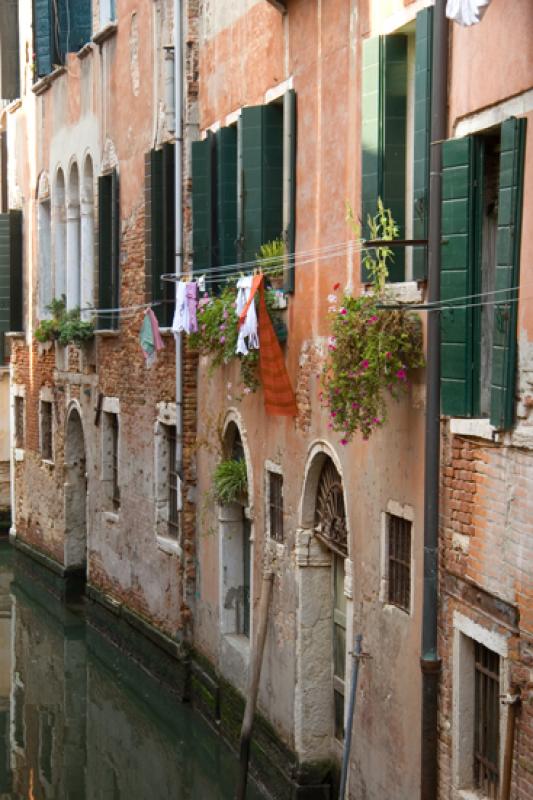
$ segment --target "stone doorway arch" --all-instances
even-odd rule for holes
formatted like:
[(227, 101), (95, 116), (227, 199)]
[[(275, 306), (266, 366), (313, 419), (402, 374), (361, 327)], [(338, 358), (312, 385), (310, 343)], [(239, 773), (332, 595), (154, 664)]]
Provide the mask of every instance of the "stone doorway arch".
[(64, 479), (65, 525), (64, 550), (64, 564), (66, 569), (82, 573), (86, 578), (87, 564), (87, 472), (85, 440), (81, 418), (78, 408), (74, 406), (70, 411), (67, 418), (65, 442)]

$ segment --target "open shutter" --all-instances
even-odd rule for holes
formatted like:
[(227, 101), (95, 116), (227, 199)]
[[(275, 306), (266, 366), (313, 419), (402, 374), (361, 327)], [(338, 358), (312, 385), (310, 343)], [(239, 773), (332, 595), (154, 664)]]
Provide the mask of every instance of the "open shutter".
[[(99, 308), (104, 309), (119, 308), (119, 246), (120, 232), (118, 186), (118, 176), (115, 169), (109, 174), (98, 177), (98, 190), (99, 248)], [(99, 315), (98, 325), (99, 329), (114, 329), (118, 327), (119, 313)]]
[[(297, 131), (296, 108), (296, 94), (294, 90), (289, 90), (284, 94), (283, 116), (283, 236), (287, 253), (292, 255), (295, 251), (296, 213), (296, 153)], [(286, 265), (284, 279), (284, 287), (287, 292), (293, 292), (295, 288), (295, 273), (294, 260), (291, 256)]]
[(52, 71), (52, 65), (56, 59), (54, 41), (54, 27), (53, 23), (54, 19), (53, 11), (52, 0), (34, 0), (34, 42), (36, 57), (37, 77), (42, 77), (48, 74)]
[[(407, 37), (401, 33), (370, 39), (363, 42), (362, 149), (362, 200), (363, 236), (369, 236), (367, 218), (376, 214), (378, 196), (382, 199), (385, 207), (390, 209), (399, 229), (401, 238), (405, 236), (405, 181), (407, 90)], [(404, 280), (404, 249), (395, 249), (394, 259), (389, 268), (389, 281), (395, 282)], [(369, 279), (363, 268), (362, 280), (367, 283)]]
[(214, 151), (214, 138), (210, 132), (206, 139), (192, 143), (192, 206), (193, 228), (193, 266), (194, 272), (200, 272), (209, 268), (213, 265), (213, 255), (215, 236), (215, 219), (213, 171)]
[(501, 125), (501, 143), (496, 256), (496, 290), (508, 289), (512, 290), (496, 296), (499, 301), (495, 308), (492, 354), (491, 404), (490, 422), (497, 428), (504, 429), (511, 427), (514, 421), (515, 403), (517, 302), (506, 302), (518, 299), (519, 271), (520, 243), (526, 119), (510, 118)]
[(7, 356), (7, 351), (4, 334), (9, 331), (21, 331), (23, 323), (22, 312), (22, 212), (18, 210), (12, 210), (7, 213), (0, 214), (0, 364), (3, 364)]
[[(446, 301), (471, 295), (474, 290), (473, 245), (473, 184), (472, 177), (474, 153), (474, 142), (472, 137), (445, 141), (442, 146), (442, 201), (441, 300)], [(474, 364), (472, 320), (472, 308), (458, 308), (441, 311), (441, 409), (443, 414), (454, 416), (471, 416), (473, 408), (473, 376)]]
[(266, 106), (245, 107), (242, 112), (242, 159), (243, 181), (243, 249), (244, 261), (251, 261), (255, 259), (261, 245), (282, 235), (283, 217), (283, 105), (271, 104)]
[(82, 48), (91, 38), (92, 20), (91, 3), (86, 0), (58, 0), (60, 36), (60, 50), (63, 57), (69, 52), (76, 52)]
[[(413, 238), (428, 239), (430, 141), (431, 123), (432, 54), (433, 26), (433, 7), (428, 7), (417, 13), (416, 21), (414, 138), (413, 203)], [(413, 276), (417, 281), (427, 278), (427, 248), (419, 247), (413, 249)]]
[(175, 272), (175, 254), (176, 250), (175, 235), (176, 216), (175, 211), (175, 144), (166, 142), (162, 147), (163, 159), (162, 181), (163, 201), (163, 255), (161, 269), (157, 277), (157, 286), (154, 286), (155, 297), (160, 298), (164, 304), (156, 309), (159, 323), (167, 327), (171, 325), (174, 313), (174, 306), (175, 286), (170, 281), (161, 282), (161, 274)]
[(152, 302), (163, 301), (153, 309), (160, 324), (166, 327), (172, 324), (173, 313), (174, 285), (169, 281), (161, 282), (161, 274), (174, 272), (175, 266), (175, 210), (174, 144), (166, 142), (160, 150), (152, 149), (145, 157), (145, 271), (147, 300)]
[(236, 247), (237, 231), (237, 130), (236, 126), (220, 128), (215, 135), (216, 149), (216, 171), (217, 179), (216, 184), (217, 214), (218, 266), (235, 264), (237, 259)]

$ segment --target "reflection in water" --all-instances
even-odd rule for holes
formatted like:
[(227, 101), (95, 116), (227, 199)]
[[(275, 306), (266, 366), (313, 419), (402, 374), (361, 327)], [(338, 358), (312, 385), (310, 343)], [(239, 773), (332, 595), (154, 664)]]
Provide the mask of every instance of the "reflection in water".
[[(171, 694), (85, 624), (83, 616), (69, 611), (16, 569), (14, 576), (10, 546), (0, 544), (0, 800), (151, 800), (231, 800), (236, 782), (237, 762), (225, 745), (192, 709), (177, 702)], [(260, 800), (262, 795), (251, 786), (248, 795), (251, 800)]]

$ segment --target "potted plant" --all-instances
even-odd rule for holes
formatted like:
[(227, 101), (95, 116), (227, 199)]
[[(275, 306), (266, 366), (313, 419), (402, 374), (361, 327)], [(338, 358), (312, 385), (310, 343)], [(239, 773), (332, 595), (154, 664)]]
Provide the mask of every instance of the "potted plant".
[(213, 489), (214, 495), (218, 503), (222, 505), (228, 505), (235, 502), (246, 503), (247, 489), (247, 471), (244, 459), (237, 459), (230, 458), (220, 461), (215, 470), (213, 478)]
[(51, 313), (51, 318), (42, 320), (34, 331), (34, 335), (37, 341), (43, 344), (50, 341), (56, 341), (63, 346), (74, 344), (78, 347), (94, 337), (94, 326), (92, 322), (82, 321), (79, 307), (67, 311), (65, 294), (58, 299), (54, 298), (46, 308)]
[(282, 289), (284, 284), (285, 248), (285, 243), (281, 238), (277, 238), (261, 245), (257, 254), (258, 266), (265, 274), (268, 278), (269, 282), (273, 289)]

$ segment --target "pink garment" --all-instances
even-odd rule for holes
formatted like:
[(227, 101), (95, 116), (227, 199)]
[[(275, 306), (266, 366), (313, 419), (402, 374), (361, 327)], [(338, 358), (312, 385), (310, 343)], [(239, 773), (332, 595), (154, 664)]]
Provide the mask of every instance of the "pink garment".
[(188, 329), (187, 333), (198, 333), (197, 312), (198, 302), (197, 287), (197, 283), (194, 281), (186, 283), (186, 288), (185, 297), (188, 310), (189, 320)]
[(152, 330), (153, 336), (154, 346), (156, 353), (163, 349), (164, 349), (164, 343), (160, 333), (158, 321), (151, 307), (147, 312), (150, 319)]

